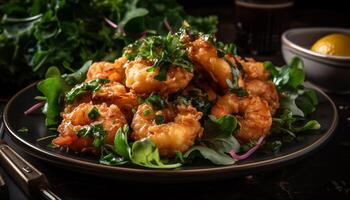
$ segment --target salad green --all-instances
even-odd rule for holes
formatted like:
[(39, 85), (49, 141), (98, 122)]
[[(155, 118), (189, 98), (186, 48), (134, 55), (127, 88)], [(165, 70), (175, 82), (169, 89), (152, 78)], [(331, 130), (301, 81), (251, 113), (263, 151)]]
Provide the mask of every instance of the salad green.
[(155, 34), (166, 35), (170, 29), (176, 30), (181, 27), (183, 20), (188, 21), (195, 30), (211, 33), (216, 33), (217, 18), (213, 16), (205, 17), (195, 17), (187, 15), (181, 6), (173, 0), (88, 0), (28, 0), (22, 1), (10, 0), (0, 6), (0, 71), (1, 81), (13, 84), (13, 85), (26, 83), (35, 79), (44, 78), (45, 71), (52, 66), (57, 66), (61, 73), (70, 73), (76, 71), (87, 60), (102, 60), (111, 61), (122, 54), (122, 49), (136, 39), (148, 34)]

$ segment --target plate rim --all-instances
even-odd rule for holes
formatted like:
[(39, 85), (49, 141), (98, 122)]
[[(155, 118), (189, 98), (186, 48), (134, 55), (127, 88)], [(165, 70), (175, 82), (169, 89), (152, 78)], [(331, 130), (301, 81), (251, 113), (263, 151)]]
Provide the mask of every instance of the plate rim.
[[(3, 122), (10, 136), (16, 140), (15, 142), (25, 145), (20, 148), (24, 150), (28, 153), (38, 158), (52, 163), (61, 164), (59, 161), (65, 161), (64, 165), (74, 166), (78, 164), (77, 168), (89, 168), (88, 171), (96, 171), (105, 170), (123, 173), (141, 174), (163, 175), (167, 175), (171, 176), (191, 174), (192, 175), (200, 175), (208, 173), (223, 173), (232, 172), (256, 168), (262, 168), (288, 162), (300, 157), (300, 158), (312, 152), (325, 143), (333, 134), (337, 126), (339, 118), (337, 109), (335, 104), (329, 96), (318, 87), (305, 82), (309, 87), (315, 90), (323, 96), (324, 96), (333, 109), (332, 122), (329, 129), (319, 138), (314, 142), (307, 146), (286, 155), (276, 157), (265, 160), (249, 163), (237, 165), (217, 166), (210, 168), (183, 169), (179, 168), (173, 169), (160, 169), (138, 168), (111, 166), (85, 161), (63, 156), (36, 146), (19, 137), (15, 132), (8, 120), (8, 113), (13, 102), (20, 95), (36, 85), (38, 81), (25, 87), (15, 94), (7, 103), (3, 112)], [(36, 154), (37, 152), (45, 156), (45, 158)], [(35, 152), (35, 153), (27, 151), (31, 150)], [(47, 159), (51, 157), (53, 160)]]

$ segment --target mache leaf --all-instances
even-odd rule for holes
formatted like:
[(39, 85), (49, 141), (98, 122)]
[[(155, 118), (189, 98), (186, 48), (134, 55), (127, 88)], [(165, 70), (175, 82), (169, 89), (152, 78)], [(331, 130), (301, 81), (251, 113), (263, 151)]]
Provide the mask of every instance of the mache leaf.
[(131, 159), (131, 149), (128, 143), (128, 132), (129, 130), (128, 125), (124, 125), (124, 127), (123, 128), (119, 128), (115, 136), (114, 143), (114, 149), (117, 154), (125, 158), (126, 159)]
[(182, 164), (181, 163), (169, 164), (164, 164), (160, 159), (158, 149), (154, 143), (148, 138), (144, 138), (133, 143), (132, 148), (132, 155), (131, 159), (133, 163), (146, 167), (151, 168), (165, 168), (163, 169), (170, 168), (176, 168), (181, 166)]
[(61, 77), (59, 71), (59, 69), (55, 67), (50, 67), (46, 74), (46, 79), (39, 82), (37, 85), (38, 90), (45, 96), (47, 100), (45, 108), (46, 114), (46, 126), (51, 126), (55, 125), (59, 123), (62, 102), (62, 97), (66, 91), (68, 91), (70, 88)]
[(230, 157), (229, 155), (215, 151), (214, 149), (204, 146), (193, 146), (182, 156), (187, 159), (188, 158), (195, 152), (198, 151), (203, 157), (204, 158), (210, 161), (214, 164), (221, 165), (231, 165), (235, 163), (235, 160)]

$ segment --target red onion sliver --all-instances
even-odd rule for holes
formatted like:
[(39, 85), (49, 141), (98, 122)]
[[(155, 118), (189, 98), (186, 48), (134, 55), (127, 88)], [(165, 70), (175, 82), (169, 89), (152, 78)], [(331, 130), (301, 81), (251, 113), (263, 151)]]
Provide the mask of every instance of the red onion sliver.
[(123, 28), (124, 27), (117, 27), (119, 26), (112, 21), (105, 17), (104, 18), (105, 22), (113, 28), (115, 29), (119, 28), (119, 29), (124, 37), (125, 35), (126, 37), (126, 33)]
[(26, 115), (32, 114), (31, 113), (45, 105), (45, 102), (44, 101), (42, 102), (37, 103), (24, 112), (25, 116)]
[(170, 24), (167, 19), (164, 19), (163, 22), (168, 31), (172, 31), (172, 26), (171, 28)]
[(234, 158), (236, 160), (243, 160), (247, 158), (251, 155), (259, 148), (263, 141), (265, 137), (266, 136), (261, 136), (258, 140), (257, 144), (246, 152), (244, 154), (240, 155), (236, 154), (237, 153), (233, 150), (232, 149), (229, 153), (233, 159)]
[(111, 27), (116, 29), (117, 27), (118, 29), (118, 25), (113, 22), (105, 17), (104, 19), (107, 24), (111, 26)]

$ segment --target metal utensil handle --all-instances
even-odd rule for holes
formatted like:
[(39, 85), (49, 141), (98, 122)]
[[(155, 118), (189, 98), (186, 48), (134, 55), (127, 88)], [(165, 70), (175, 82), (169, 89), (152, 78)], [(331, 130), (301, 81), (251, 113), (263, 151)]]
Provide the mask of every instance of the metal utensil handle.
[(46, 178), (42, 173), (29, 163), (26, 161), (6, 144), (0, 144), (0, 163), (3, 168), (5, 168), (8, 173), (13, 177), (18, 184), (28, 196), (35, 194), (35, 191), (38, 191), (38, 188), (48, 188), (48, 182)]

